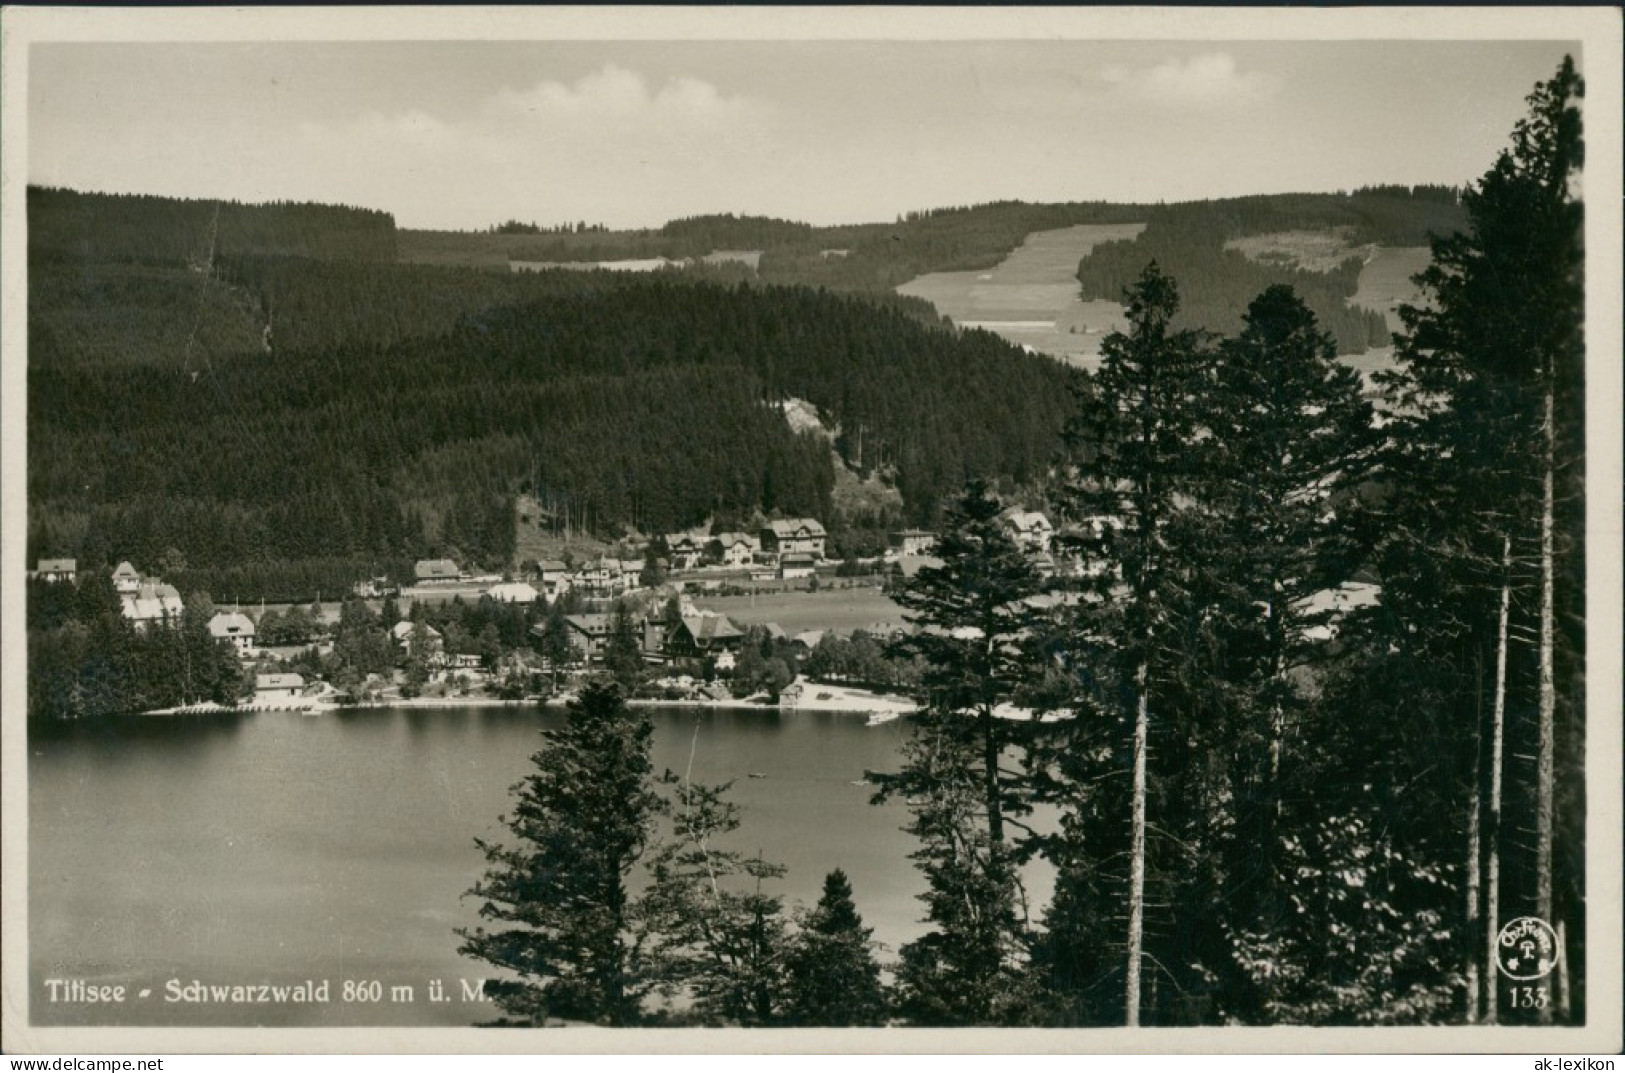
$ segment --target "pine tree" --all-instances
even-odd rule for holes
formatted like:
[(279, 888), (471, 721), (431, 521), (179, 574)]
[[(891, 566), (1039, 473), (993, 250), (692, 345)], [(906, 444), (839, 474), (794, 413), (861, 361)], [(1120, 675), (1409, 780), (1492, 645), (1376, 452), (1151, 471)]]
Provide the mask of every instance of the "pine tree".
[[(1377, 435), (1355, 371), (1335, 362), (1335, 344), (1291, 288), (1277, 285), (1250, 303), (1241, 335), (1222, 343), (1209, 398), (1201, 511), (1212, 549), (1202, 565), (1201, 592), (1214, 654), (1206, 661), (1212, 680), (1222, 686), (1222, 746), (1231, 805), (1223, 832), (1225, 926), (1238, 972), (1225, 999), (1225, 1012), (1250, 1021), (1275, 1019), (1277, 999), (1271, 990), (1293, 967), (1281, 963), (1281, 932), (1287, 928), (1322, 929), (1322, 922), (1290, 912), (1291, 877), (1303, 862), (1285, 865), (1283, 846), (1307, 852), (1327, 803), (1312, 792), (1326, 767), (1338, 764), (1306, 730), (1310, 703), (1330, 651), (1325, 641), (1336, 613), (1328, 594), (1337, 592), (1363, 560), (1347, 519), (1349, 501), (1370, 468)], [(1248, 951), (1261, 943), (1275, 952), (1267, 958)]]
[(628, 606), (624, 602), (617, 605), (613, 614), (609, 635), (605, 645), (604, 660), (609, 672), (624, 690), (631, 691), (641, 683), (645, 675), (645, 670), (638, 630)]
[(557, 691), (560, 671), (573, 659), (574, 648), (569, 635), (569, 628), (565, 615), (563, 598), (553, 602), (548, 609), (540, 641), (540, 653), (547, 662), (551, 674), (553, 690)]
[(977, 775), (979, 756), (974, 744), (940, 719), (926, 718), (904, 748), (905, 772), (911, 779), (909, 831), (921, 845), (912, 855), (927, 879), (927, 891), (920, 896), (934, 930), (902, 947), (896, 971), (894, 1007), (909, 1023), (936, 1026), (982, 1026), (1018, 1023), (1026, 1017), (1025, 968), (1027, 937), (1017, 912), (1018, 886), (1013, 853), (991, 839), (985, 819), (985, 789)]
[(642, 972), (633, 943), (629, 873), (643, 856), (663, 801), (654, 790), (649, 756), (652, 728), (647, 720), (631, 712), (615, 687), (593, 684), (569, 707), (564, 727), (542, 732), (548, 745), (532, 757), (535, 770), (514, 787), (514, 808), (504, 822), (514, 837), (511, 844), (475, 840), (488, 863), (486, 874), (468, 893), (481, 901), (479, 917), (493, 925), (460, 930), (460, 953), (516, 974), (518, 979), (488, 980), (485, 993), (516, 1023), (538, 1025), (553, 1017), (619, 1026), (637, 1023), (650, 981)]
[[(1075, 915), (1070, 922), (1050, 921), (1062, 931), (1089, 928), (1100, 950), (1104, 923), (1117, 920), (1113, 901), (1124, 910), (1122, 1018), (1130, 1027), (1141, 1023), (1148, 868), (1148, 804), (1156, 771), (1149, 755), (1153, 739), (1177, 741), (1175, 700), (1186, 666), (1183, 639), (1193, 618), (1191, 588), (1196, 558), (1189, 520), (1202, 477), (1201, 407), (1210, 347), (1202, 334), (1172, 329), (1180, 303), (1176, 283), (1153, 262), (1126, 295), (1127, 328), (1103, 341), (1101, 367), (1078, 399), (1079, 411), (1068, 427), (1070, 473), (1056, 494), (1073, 529), (1069, 544), (1084, 564), (1084, 593), (1070, 617), (1070, 661), (1078, 683), (1077, 714), (1062, 745), (1049, 751), (1045, 765), (1057, 783), (1048, 790), (1068, 814), (1061, 839), (1052, 840), (1050, 852), (1061, 873), (1057, 904)], [(1076, 963), (1053, 981), (1068, 991), (1085, 986)], [(1107, 861), (1125, 863), (1127, 876), (1114, 875)]]
[(936, 930), (902, 950), (900, 1009), (913, 1020), (936, 1024), (992, 1023), (1013, 1017), (1015, 982), (1025, 962), (1024, 902), (1017, 879), (1018, 842), (1033, 834), (1025, 819), (1032, 807), (1026, 752), (1035, 733), (1032, 719), (1010, 718), (1041, 674), (1037, 598), (1043, 583), (1026, 551), (1014, 541), (1001, 516), (1003, 506), (984, 482), (972, 482), (948, 509), (936, 552), (943, 565), (923, 568), (893, 595), (916, 628), (894, 644), (893, 655), (920, 660), (922, 705), (899, 772), (869, 775), (877, 785), (876, 802), (898, 795), (910, 801), (911, 830), (922, 844), (915, 856), (931, 885), (923, 897)]
[[(948, 509), (935, 553), (943, 565), (924, 567), (892, 595), (915, 629), (894, 644), (893, 654), (925, 661), (922, 690), (929, 717), (972, 748), (974, 777), (981, 788), (981, 810), (991, 844), (1002, 847), (1009, 841), (1005, 828), (1032, 808), (1023, 793), (1020, 766), (1005, 754), (1031, 736), (1027, 722), (1000, 717), (1000, 708), (1019, 702), (1033, 677), (1035, 628), (1040, 618), (1032, 602), (1042, 591), (1042, 580), (1026, 551), (1015, 542), (1002, 517), (1003, 505), (985, 482), (973, 481)], [(879, 781), (885, 793), (913, 791), (907, 770)]]
[(787, 967), (785, 1023), (802, 1026), (845, 1026), (881, 1024), (885, 1018), (885, 1006), (879, 967), (873, 954), (872, 929), (865, 927), (853, 901), (852, 887), (844, 872), (838, 868), (827, 874), (817, 907), (808, 914), (791, 945)]
[[(1580, 783), (1555, 777), (1559, 763), (1578, 764), (1583, 742), (1584, 565), (1583, 530), (1584, 369), (1582, 205), (1576, 194), (1583, 153), (1578, 103), (1585, 89), (1569, 57), (1552, 79), (1537, 86), (1509, 147), (1463, 197), (1469, 231), (1434, 241), (1432, 266), (1418, 277), (1426, 304), (1401, 311), (1407, 325), (1395, 352), (1403, 364), (1390, 384), (1399, 403), (1391, 460), (1395, 493), (1391, 541), (1385, 546), (1384, 603), (1391, 606), (1396, 645), (1463, 686), (1456, 699), (1460, 727), (1478, 729), (1480, 763), (1505, 755), (1509, 769), (1481, 770), (1469, 803), (1479, 838), (1469, 872), (1482, 875), (1483, 906), (1467, 906), (1464, 918), (1485, 930), (1479, 966), (1485, 1020), (1496, 1018), (1493, 943), (1504, 893), (1491, 877), (1504, 853), (1517, 851), (1498, 828), (1500, 781), (1535, 818), (1528, 887), (1511, 892), (1524, 911), (1566, 923), (1572, 951), (1583, 957)], [(1465, 595), (1442, 621), (1433, 612), (1443, 597), (1441, 581)], [(1485, 726), (1479, 713), (1495, 710), (1505, 719)], [(1518, 756), (1533, 756), (1533, 772), (1511, 762)]]
[(403, 696), (410, 698), (418, 696), (430, 679), (431, 640), (426, 621), (415, 622), (408, 635), (407, 651), (401, 690)]
[(668, 773), (664, 780), (671, 789), (672, 836), (649, 860), (650, 885), (638, 904), (641, 943), (647, 948), (650, 971), (667, 995), (686, 995), (702, 1023), (759, 1026), (776, 1023), (783, 1001), (786, 937), (781, 897), (764, 891), (763, 882), (781, 878), (785, 868), (762, 858), (718, 846), (740, 827), (740, 808), (725, 798), (730, 784), (710, 785), (695, 783)]

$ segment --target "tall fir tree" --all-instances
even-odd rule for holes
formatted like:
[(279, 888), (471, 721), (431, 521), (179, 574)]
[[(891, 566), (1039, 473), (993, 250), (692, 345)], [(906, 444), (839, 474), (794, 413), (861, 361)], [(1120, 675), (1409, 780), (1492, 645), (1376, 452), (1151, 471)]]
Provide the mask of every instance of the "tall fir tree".
[(977, 775), (978, 753), (974, 743), (940, 719), (926, 719), (904, 747), (904, 770), (911, 780), (909, 830), (920, 844), (912, 855), (926, 877), (927, 889), (920, 897), (933, 930), (902, 947), (895, 971), (894, 1008), (911, 1024), (933, 1026), (1013, 1025), (1027, 1019), (1029, 1005), (1026, 993), (1028, 938), (1018, 911), (1018, 880), (1013, 853), (990, 837), (985, 818), (985, 788)]
[[(949, 507), (934, 554), (942, 565), (924, 566), (892, 594), (915, 629), (892, 644), (892, 655), (921, 660), (924, 717), (969, 745), (975, 779), (981, 788), (981, 811), (991, 844), (1003, 847), (1010, 839), (1006, 826), (1016, 826), (1031, 809), (1020, 764), (1006, 753), (1020, 749), (1031, 733), (1024, 721), (1000, 718), (1000, 710), (1019, 702), (1032, 683), (1038, 658), (1035, 628), (1041, 617), (1034, 603), (1044, 582), (1027, 550), (1016, 542), (1004, 517), (1004, 506), (985, 481), (973, 481)], [(879, 781), (885, 792), (911, 793), (912, 788), (907, 771)]]
[(642, 999), (653, 983), (642, 972), (634, 939), (629, 873), (643, 856), (664, 803), (655, 791), (649, 755), (652, 729), (647, 719), (631, 712), (615, 687), (593, 683), (569, 706), (564, 727), (543, 732), (547, 745), (532, 757), (535, 770), (514, 787), (513, 812), (504, 820), (514, 840), (507, 844), (476, 839), (489, 867), (468, 894), (480, 900), (479, 917), (492, 925), (460, 930), (462, 954), (515, 974), (517, 978), (487, 981), (486, 994), (514, 1023), (540, 1025), (552, 1017), (616, 1026), (638, 1023)]
[[(1317, 935), (1324, 924), (1295, 911), (1292, 877), (1302, 874), (1303, 860), (1286, 861), (1283, 848), (1321, 846), (1300, 825), (1313, 828), (1326, 802), (1314, 792), (1325, 768), (1338, 766), (1308, 725), (1312, 701), (1330, 655), (1328, 641), (1343, 589), (1365, 558), (1351, 521), (1354, 493), (1370, 471), (1378, 437), (1355, 370), (1335, 362), (1336, 344), (1290, 287), (1274, 286), (1250, 303), (1241, 334), (1221, 344), (1208, 399), (1199, 521), (1211, 549), (1201, 564), (1198, 587), (1210, 644), (1205, 667), (1216, 685), (1208, 711), (1220, 713), (1217, 744), (1227, 761), (1224, 782), (1231, 803), (1214, 831), (1223, 860), (1224, 929), (1232, 950), (1223, 965), (1234, 973), (1225, 989), (1224, 1014), (1255, 1023), (1294, 1016), (1272, 991), (1292, 967), (1281, 964), (1283, 931), (1298, 927)], [(1325, 958), (1319, 974), (1333, 971)]]
[(664, 781), (671, 791), (672, 835), (649, 860), (649, 884), (638, 904), (640, 943), (646, 950), (651, 974), (666, 995), (685, 998), (691, 1005), (690, 1016), (705, 1024), (761, 1027), (777, 1023), (783, 1002), (787, 937), (781, 897), (765, 890), (763, 884), (783, 876), (785, 868), (766, 859), (722, 846), (740, 828), (740, 808), (726, 798), (729, 784), (706, 785), (667, 773)]
[(612, 615), (611, 626), (604, 653), (605, 664), (609, 672), (622, 689), (629, 691), (634, 690), (646, 676), (638, 628), (629, 607), (623, 602), (617, 605)]
[(928, 878), (928, 920), (938, 929), (905, 948), (899, 976), (904, 1014), (918, 1021), (940, 1024), (974, 1024), (1008, 1016), (1010, 982), (1018, 978), (1026, 961), (1026, 932), (1017, 866), (1021, 843), (1033, 833), (1026, 819), (1032, 810), (1027, 752), (1036, 726), (1032, 720), (1012, 717), (1042, 673), (1040, 615), (1035, 603), (1043, 582), (1028, 552), (1012, 538), (1000, 501), (984, 482), (973, 481), (948, 510), (935, 552), (942, 565), (925, 567), (893, 593), (915, 629), (892, 645), (892, 654), (920, 661), (922, 708), (914, 720), (915, 733), (898, 772), (870, 775), (877, 785), (876, 802), (900, 795), (911, 803), (911, 830), (923, 843), (915, 856)]
[[(1062, 835), (1047, 843), (1060, 883), (1048, 922), (1050, 930), (1088, 943), (1088, 954), (1047, 942), (1045, 969), (1068, 1017), (1094, 1021), (1105, 1017), (1099, 984), (1103, 955), (1115, 951), (1122, 966), (1117, 1004), (1123, 1024), (1139, 1025), (1143, 1013), (1147, 885), (1157, 847), (1148, 843), (1149, 806), (1159, 780), (1150, 754), (1155, 741), (1181, 742), (1185, 737), (1176, 700), (1188, 678), (1186, 653), (1197, 553), (1190, 522), (1202, 475), (1202, 397), (1211, 351), (1204, 334), (1172, 328), (1179, 306), (1177, 283), (1152, 262), (1125, 296), (1128, 327), (1103, 341), (1101, 366), (1078, 399), (1078, 412), (1067, 428), (1068, 468), (1056, 496), (1069, 523), (1068, 546), (1082, 561), (1084, 578), (1078, 602), (1063, 614), (1077, 689), (1075, 717), (1042, 761), (1049, 780), (1045, 794), (1063, 809)], [(1107, 927), (1121, 927), (1120, 941), (1107, 937)], [(1164, 818), (1155, 827), (1171, 834), (1173, 825)], [(1188, 872), (1188, 861), (1170, 870)]]
[[(1583, 783), (1557, 774), (1584, 764), (1584, 212), (1577, 186), (1584, 155), (1579, 104), (1585, 87), (1569, 57), (1552, 78), (1536, 87), (1506, 151), (1462, 198), (1470, 228), (1433, 242), (1433, 264), (1417, 278), (1426, 302), (1401, 311), (1406, 326), (1398, 341), (1399, 372), (1387, 383), (1397, 403), (1390, 461), (1394, 494), (1382, 560), (1387, 631), (1400, 652), (1458, 687), (1450, 698), (1462, 738), (1478, 740), (1479, 773), (1451, 806), (1472, 836), (1464, 850), (1468, 889), (1461, 925), (1481, 933), (1463, 962), (1473, 984), (1468, 1019), (1498, 1018), (1493, 936), (1512, 907), (1565, 924), (1575, 962), (1568, 975), (1583, 990)], [(1504, 805), (1535, 816), (1527, 849), (1499, 826)], [(1503, 891), (1503, 877), (1526, 874), (1531, 880)], [(1557, 999), (1574, 1017), (1581, 993)]]
[(839, 867), (826, 875), (818, 905), (807, 915), (791, 945), (787, 961), (785, 1023), (800, 1026), (857, 1026), (883, 1024), (886, 1008), (870, 929), (864, 925), (853, 900), (851, 882)]

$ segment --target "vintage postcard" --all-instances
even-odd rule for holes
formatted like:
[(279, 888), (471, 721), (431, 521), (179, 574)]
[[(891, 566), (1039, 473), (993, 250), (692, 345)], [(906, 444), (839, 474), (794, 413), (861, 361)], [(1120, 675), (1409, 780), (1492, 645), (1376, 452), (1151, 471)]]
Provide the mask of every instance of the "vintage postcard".
[(424, 8), (138, 10), (5, 8), (3, 82), (4, 1049), (8, 1052), (1616, 1052), (1621, 1046), (1620, 12), (1616, 9)]

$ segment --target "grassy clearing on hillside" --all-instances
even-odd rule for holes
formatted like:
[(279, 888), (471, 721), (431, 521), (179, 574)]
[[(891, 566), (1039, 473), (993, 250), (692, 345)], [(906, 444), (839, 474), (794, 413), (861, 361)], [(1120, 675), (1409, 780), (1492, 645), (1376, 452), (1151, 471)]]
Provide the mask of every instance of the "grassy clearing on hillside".
[(1427, 247), (1380, 247), (1365, 265), (1360, 274), (1357, 291), (1351, 300), (1354, 304), (1382, 312), (1391, 331), (1402, 327), (1396, 310), (1400, 304), (1417, 302), (1421, 296), (1410, 278), (1427, 268), (1431, 259), (1431, 250)]
[(1110, 301), (1080, 302), (1076, 277), (1078, 262), (1100, 243), (1135, 238), (1145, 224), (1085, 225), (1034, 233), (1003, 262), (991, 270), (927, 274), (896, 288), (900, 294), (924, 298), (957, 324), (988, 324), (988, 329), (1012, 342), (1076, 364), (1092, 365), (1102, 337), (1122, 324), (1120, 305)]
[(742, 626), (775, 622), (792, 635), (809, 630), (834, 630), (846, 632), (880, 623), (903, 624), (902, 610), (877, 588), (871, 585), (855, 586), (849, 589), (826, 589), (816, 592), (797, 591), (760, 593), (755, 596), (719, 597), (698, 597), (695, 602), (701, 607), (725, 614)]
[(1366, 259), (1376, 247), (1355, 245), (1352, 241), (1352, 227), (1336, 227), (1316, 230), (1295, 230), (1253, 235), (1227, 241), (1224, 248), (1237, 250), (1252, 261), (1263, 263), (1279, 263), (1304, 270), (1322, 273), (1333, 271), (1344, 261), (1356, 257)]

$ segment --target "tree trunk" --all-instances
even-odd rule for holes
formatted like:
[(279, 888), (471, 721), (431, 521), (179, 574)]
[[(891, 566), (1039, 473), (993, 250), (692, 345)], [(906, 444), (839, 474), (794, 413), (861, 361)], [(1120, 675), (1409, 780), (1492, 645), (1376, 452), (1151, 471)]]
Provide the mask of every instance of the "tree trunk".
[(1139, 688), (1133, 752), (1133, 793), (1131, 832), (1131, 853), (1126, 975), (1125, 1022), (1128, 1027), (1138, 1027), (1140, 1019), (1141, 968), (1144, 902), (1146, 801), (1146, 759), (1148, 728), (1147, 668), (1142, 661), (1137, 673)]
[[(1482, 744), (1476, 751), (1468, 816), (1468, 835), (1466, 881), (1466, 934), (1470, 937), (1475, 936), (1478, 930), (1481, 893), (1481, 843), (1480, 830), (1482, 802), (1481, 768), (1482, 764)], [(1473, 949), (1477, 942), (1470, 938), (1465, 968), (1466, 985), (1465, 1020), (1468, 1024), (1477, 1023), (1479, 1017), (1480, 989), (1480, 976), (1478, 955)], [(1479, 738), (1482, 743), (1482, 714), (1481, 707), (1478, 713)]]
[(1487, 850), (1485, 884), (1485, 915), (1486, 937), (1485, 960), (1485, 1024), (1495, 1024), (1497, 1020), (1498, 988), (1496, 949), (1499, 926), (1499, 840), (1501, 808), (1506, 688), (1506, 677), (1510, 591), (1511, 539), (1504, 535), (1502, 559), (1503, 576), (1498, 624), (1492, 726), (1489, 812), (1484, 835)]
[(987, 807), (989, 839), (996, 852), (1002, 845), (1004, 838), (999, 779), (999, 747), (990, 706), (984, 704), (980, 717), (983, 741), (984, 785), (983, 789)]
[(1549, 924), (1552, 919), (1552, 875), (1554, 808), (1554, 729), (1555, 707), (1554, 658), (1554, 465), (1555, 459), (1554, 396), (1549, 387), (1544, 405), (1545, 443), (1541, 529), (1541, 575), (1539, 665), (1539, 730), (1537, 776), (1536, 915)]
[[(1554, 677), (1554, 478), (1555, 456), (1554, 392), (1549, 384), (1544, 401), (1544, 433), (1543, 500), (1541, 526), (1541, 578), (1539, 664), (1539, 727), (1537, 781), (1536, 916), (1549, 925), (1553, 918), (1552, 892), (1553, 878), (1555, 684)], [(1552, 1006), (1548, 1004), (1539, 1008), (1538, 1018), (1543, 1023), (1550, 1023)]]

